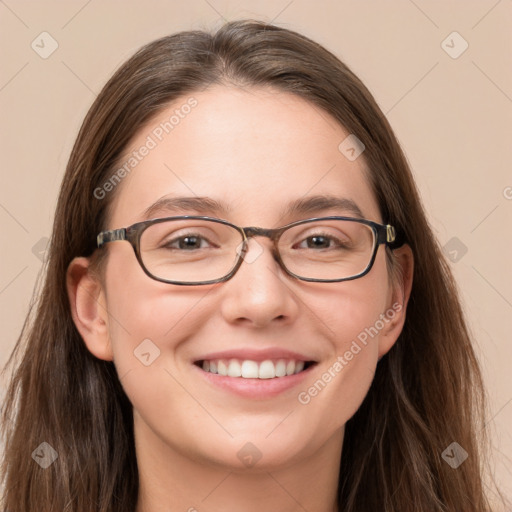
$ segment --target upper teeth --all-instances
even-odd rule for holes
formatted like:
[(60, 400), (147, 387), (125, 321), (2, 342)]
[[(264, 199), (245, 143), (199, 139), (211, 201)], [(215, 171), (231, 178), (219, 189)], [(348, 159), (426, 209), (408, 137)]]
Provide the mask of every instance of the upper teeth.
[(304, 361), (287, 360), (281, 359), (275, 361), (269, 360), (258, 362), (250, 360), (244, 360), (232, 359), (228, 360), (222, 359), (217, 360), (204, 360), (202, 364), (202, 369), (207, 372), (214, 373), (224, 376), (248, 378), (270, 379), (277, 377), (282, 377), (298, 373), (304, 369)]

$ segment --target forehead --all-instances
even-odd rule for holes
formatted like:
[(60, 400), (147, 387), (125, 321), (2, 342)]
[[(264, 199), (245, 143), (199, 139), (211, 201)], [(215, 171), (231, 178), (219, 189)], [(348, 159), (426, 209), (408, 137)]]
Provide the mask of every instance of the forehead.
[[(162, 110), (136, 134), (119, 160), (116, 170), (124, 165), (125, 172), (116, 192), (111, 211), (110, 227), (126, 226), (144, 219), (148, 211), (154, 216), (165, 216), (165, 212), (150, 207), (164, 197), (211, 198), (225, 206), (221, 217), (241, 225), (275, 226), (298, 218), (281, 218), (286, 210), (291, 216), (302, 212), (285, 208), (288, 203), (314, 196), (338, 197), (355, 203), (365, 218), (380, 221), (378, 207), (367, 180), (367, 170), (362, 156), (351, 162), (338, 147), (350, 134), (333, 118), (320, 108), (293, 94), (269, 89), (217, 86), (179, 98)], [(187, 214), (185, 208), (168, 213), (172, 215)]]

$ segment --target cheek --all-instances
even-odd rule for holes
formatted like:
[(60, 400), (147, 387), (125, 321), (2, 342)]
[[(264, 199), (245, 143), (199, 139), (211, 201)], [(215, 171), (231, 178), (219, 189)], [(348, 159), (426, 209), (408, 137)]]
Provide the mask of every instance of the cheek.
[[(184, 339), (192, 333), (193, 325), (187, 320), (194, 316), (194, 308), (205, 292), (160, 283), (148, 277), (139, 266), (133, 253), (128, 252), (129, 247), (124, 247), (111, 255), (109, 262), (110, 266), (107, 270), (107, 299), (109, 318), (109, 333), (118, 372), (122, 369), (126, 370), (149, 361), (160, 362), (172, 355), (174, 350), (173, 340)], [(140, 354), (149, 354), (141, 358)]]
[(177, 352), (182, 344), (193, 337), (197, 329), (197, 320), (201, 307), (201, 300), (207, 291), (183, 287), (173, 287), (150, 279), (140, 268), (134, 256), (129, 254), (118, 258), (112, 258), (112, 266), (107, 272), (107, 301), (109, 313), (109, 333), (114, 355), (114, 363), (121, 383), (135, 411), (164, 436), (182, 438), (194, 419), (204, 413), (191, 398), (186, 388), (182, 386), (177, 363)]
[(322, 305), (322, 309), (318, 311), (339, 355), (350, 349), (353, 340), (357, 340), (365, 346), (371, 345), (369, 340), (376, 340), (378, 336), (373, 328), (377, 323), (378, 331), (383, 329), (380, 321), (381, 315), (385, 314), (389, 296), (389, 284), (384, 252), (379, 252), (374, 265), (368, 274), (358, 279), (335, 284), (332, 289), (325, 289), (321, 291), (321, 300), (314, 302)]
[(316, 375), (308, 380), (298, 397), (298, 402), (309, 410), (312, 418), (323, 418), (324, 425), (328, 425), (334, 430), (344, 424), (358, 409), (365, 397), (373, 379), (378, 358), (379, 339), (389, 320), (386, 310), (388, 294), (388, 285), (385, 253), (377, 260), (371, 272), (362, 278), (341, 283), (316, 304), (322, 304), (324, 308), (316, 310), (316, 314), (322, 318), (325, 331), (330, 339), (333, 352), (329, 359), (323, 363)]
[(347, 321), (337, 325), (335, 330), (337, 334), (334, 344), (334, 354), (321, 364), (305, 383), (298, 394), (297, 400), (303, 410), (305, 421), (312, 423), (312, 429), (325, 428), (327, 432), (333, 432), (340, 428), (353, 416), (364, 400), (373, 379), (378, 357), (378, 335), (370, 336), (361, 326), (359, 319), (365, 317), (359, 310), (358, 315), (346, 316)]

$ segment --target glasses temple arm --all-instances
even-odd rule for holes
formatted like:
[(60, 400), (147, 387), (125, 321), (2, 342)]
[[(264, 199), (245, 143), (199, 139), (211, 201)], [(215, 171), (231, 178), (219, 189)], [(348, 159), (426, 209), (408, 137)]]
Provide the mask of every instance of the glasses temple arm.
[(99, 249), (103, 244), (114, 241), (126, 240), (126, 228), (122, 228), (108, 231), (101, 232), (97, 237), (97, 245)]

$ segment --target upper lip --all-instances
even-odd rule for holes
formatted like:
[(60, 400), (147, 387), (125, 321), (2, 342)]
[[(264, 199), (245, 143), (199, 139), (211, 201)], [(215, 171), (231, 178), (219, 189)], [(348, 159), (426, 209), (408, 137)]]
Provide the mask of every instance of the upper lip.
[(195, 362), (207, 360), (232, 359), (259, 361), (260, 362), (266, 360), (277, 360), (281, 359), (290, 360), (302, 361), (306, 362), (310, 361), (317, 362), (314, 358), (293, 351), (277, 348), (259, 349), (234, 349), (208, 353), (194, 360)]

